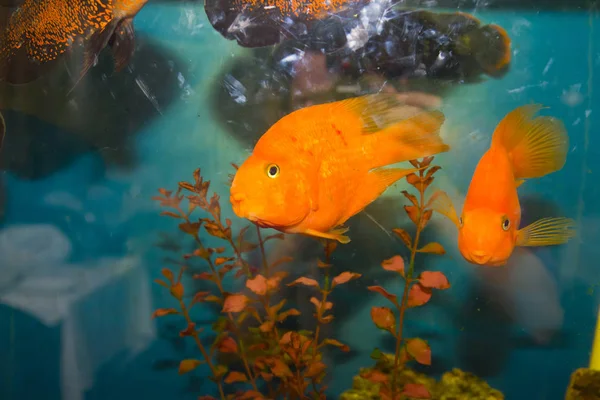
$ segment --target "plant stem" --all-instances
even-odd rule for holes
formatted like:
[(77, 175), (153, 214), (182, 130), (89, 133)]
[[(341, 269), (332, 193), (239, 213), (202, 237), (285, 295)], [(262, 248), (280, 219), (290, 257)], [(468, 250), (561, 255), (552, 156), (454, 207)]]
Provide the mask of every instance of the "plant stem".
[[(213, 375), (216, 377), (216, 371), (214, 366), (209, 355), (201, 341), (198, 333), (194, 328), (192, 335), (196, 343), (196, 344), (203, 356)], [(193, 322), (189, 314), (189, 311), (185, 304), (183, 300), (179, 300), (181, 310), (184, 317), (189, 327)], [(219, 392), (221, 400), (225, 400), (225, 397), (222, 385), (221, 378), (216, 382), (218, 387)]]
[[(325, 274), (324, 287), (321, 292), (322, 296), (320, 305), (317, 311), (317, 319), (314, 337), (313, 342), (313, 349), (312, 360), (313, 364), (316, 360), (316, 357), (318, 353), (320, 330), (322, 325), (320, 321), (322, 317), (329, 292), (330, 278), (329, 267), (325, 267)], [(330, 264), (330, 252), (327, 245), (327, 242), (325, 242), (325, 264)], [(313, 389), (315, 393), (315, 398), (318, 398), (318, 392), (317, 387), (316, 376), (311, 379)]]
[[(409, 290), (413, 279), (415, 260), (421, 233), (422, 221), (425, 205), (424, 186), (422, 183), (419, 188), (419, 210), (415, 236), (412, 245), (408, 271), (404, 280), (405, 281), (402, 299), (399, 309), (399, 320), (396, 335), (396, 345), (393, 371), (392, 376), (392, 398), (395, 398), (396, 388), (396, 380), (398, 371), (400, 364), (400, 352), (403, 340), (403, 329), (405, 312), (407, 308)], [(424, 174), (423, 170), (419, 170), (419, 176), (422, 180)]]
[[(227, 313), (228, 316), (238, 340), (240, 351), (240, 355), (251, 384), (254, 390), (258, 391), (256, 383), (256, 379), (251, 370), (248, 363), (246, 350), (244, 345), (242, 336), (238, 326), (237, 322), (231, 313)], [(224, 291), (221, 277), (216, 268), (210, 256), (206, 260), (213, 275), (221, 296), (224, 296), (225, 291)], [(204, 252), (207, 251), (197, 232), (193, 236), (200, 250)], [(176, 208), (189, 225), (191, 223), (189, 215), (182, 210), (179, 205)], [(219, 225), (222, 230), (223, 227), (219, 221), (215, 220)]]

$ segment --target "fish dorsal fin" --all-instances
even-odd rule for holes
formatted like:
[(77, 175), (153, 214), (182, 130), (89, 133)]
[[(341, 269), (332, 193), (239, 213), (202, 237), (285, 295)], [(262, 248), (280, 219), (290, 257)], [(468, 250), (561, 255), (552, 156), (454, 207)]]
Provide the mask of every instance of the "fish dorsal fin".
[(506, 115), (498, 125), (492, 137), (492, 146), (500, 146), (507, 150), (510, 157), (516, 179), (523, 179), (540, 177), (561, 169), (565, 165), (569, 142), (568, 137), (564, 124), (559, 120), (548, 116), (532, 117), (544, 107), (538, 104), (531, 104), (519, 107)]
[(377, 132), (404, 120), (409, 119), (422, 112), (422, 109), (411, 105), (401, 100), (401, 95), (392, 93), (379, 93), (350, 98), (335, 103), (334, 109), (339, 107), (358, 116), (363, 122), (362, 133), (372, 133)]

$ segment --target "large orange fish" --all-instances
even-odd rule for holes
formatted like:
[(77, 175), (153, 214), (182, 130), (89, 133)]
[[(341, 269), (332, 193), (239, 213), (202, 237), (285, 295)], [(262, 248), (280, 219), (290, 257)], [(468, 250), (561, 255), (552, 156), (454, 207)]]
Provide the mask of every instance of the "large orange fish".
[(340, 228), (348, 219), (362, 210), (379, 196), (392, 184), (417, 169), (380, 168), (391, 164), (432, 155), (450, 150), (438, 134), (445, 117), (439, 110), (419, 113), (407, 119), (403, 115), (403, 106), (393, 94), (376, 94), (302, 108), (287, 115), (274, 124), (258, 141), (251, 156), (239, 167), (232, 182), (230, 199), (236, 215), (250, 220), (263, 227), (273, 228), (286, 233), (297, 233), (349, 243), (350, 239), (343, 235), (349, 229)]
[[(134, 41), (133, 18), (149, 0), (25, 0), (15, 9), (3, 9), (2, 31), (0, 31), (0, 79), (12, 84), (22, 84), (34, 81), (57, 61), (68, 51), (72, 51), (77, 47), (82, 46), (82, 67), (75, 84), (81, 79), (95, 62), (98, 55), (108, 44), (112, 47), (116, 71), (120, 70), (129, 62), (134, 50)], [(0, 4), (12, 5), (13, 1), (2, 0)]]
[(543, 107), (539, 105), (527, 105), (518, 108), (507, 114), (495, 129), (490, 146), (477, 165), (465, 198), (462, 215), (458, 216), (449, 198), (442, 192), (437, 192), (432, 201), (432, 208), (451, 219), (458, 228), (458, 248), (464, 258), (474, 264), (490, 266), (504, 266), (516, 246), (539, 246), (564, 244), (575, 234), (573, 220), (561, 217), (544, 218), (520, 229), (521, 210), (517, 189), (526, 179), (540, 177), (561, 169), (565, 165), (569, 142), (565, 127), (561, 121), (547, 116), (533, 117)]

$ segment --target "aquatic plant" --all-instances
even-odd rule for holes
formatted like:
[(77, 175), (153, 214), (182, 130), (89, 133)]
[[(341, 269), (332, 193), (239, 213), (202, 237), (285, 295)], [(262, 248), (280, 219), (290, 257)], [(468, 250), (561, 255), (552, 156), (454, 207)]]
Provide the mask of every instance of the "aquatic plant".
[[(327, 299), (335, 287), (357, 278), (360, 274), (344, 272), (332, 278), (329, 272), (331, 255), (337, 244), (330, 241), (324, 241), (325, 259), (317, 264), (324, 273), (323, 282), (307, 277), (301, 277), (286, 285), (290, 286), (302, 285), (319, 290), (319, 296), (314, 296), (309, 300), (315, 307), (316, 328), (314, 332), (303, 330), (282, 332), (279, 327), (288, 317), (301, 315), (295, 307), (284, 310), (287, 300), (273, 304), (272, 299), (288, 274), (277, 268), (293, 259), (286, 257), (269, 262), (264, 246), (269, 240), (284, 240), (284, 235), (280, 233), (263, 238), (260, 227), (256, 226), (258, 245), (243, 239), (250, 226), (243, 227), (235, 239), (232, 232), (232, 220), (222, 220), (218, 193), (208, 197), (210, 182), (203, 179), (198, 168), (194, 173), (194, 183), (180, 182), (176, 192), (159, 189), (160, 196), (153, 197), (166, 209), (160, 214), (179, 220), (179, 229), (194, 238), (196, 246), (194, 251), (183, 256), (186, 260), (198, 258), (206, 263), (209, 270), (193, 275), (193, 279), (211, 282), (216, 288), (215, 292), (201, 291), (188, 296), (181, 279), (187, 266), (181, 267), (177, 275), (167, 267), (162, 269), (163, 278), (155, 282), (167, 289), (179, 306), (175, 308), (160, 308), (152, 316), (180, 315), (185, 319), (186, 327), (180, 332), (180, 336), (193, 338), (202, 359), (185, 359), (180, 362), (179, 373), (184, 374), (206, 363), (217, 386), (220, 399), (304, 398), (307, 394), (316, 399), (324, 399), (326, 387), (322, 383), (327, 371), (321, 350), (326, 346), (333, 346), (348, 352), (349, 347), (334, 339), (321, 337), (322, 325), (331, 323), (333, 303)], [(205, 344), (202, 328), (198, 329), (190, 314), (191, 309), (201, 303), (217, 303), (222, 313), (212, 327), (217, 334), (212, 344)], [(228, 273), (234, 273), (236, 278), (245, 277), (245, 286), (250, 292), (230, 293), (225, 286), (224, 279)], [(224, 241), (230, 248), (229, 255), (224, 247), (206, 247), (200, 236), (201, 227), (209, 235)], [(235, 369), (216, 361), (219, 354), (236, 355), (239, 367)], [(243, 256), (259, 248), (263, 266), (252, 266)], [(226, 394), (225, 385), (246, 384), (246, 390)], [(208, 216), (204, 218), (191, 218), (196, 209), (200, 209)], [(256, 325), (243, 329), (242, 324), (249, 319)], [(187, 207), (181, 204), (187, 198)], [(200, 399), (213, 399), (210, 395)]]
[(397, 228), (393, 231), (410, 251), (410, 258), (407, 270), (403, 258), (398, 255), (383, 261), (381, 265), (384, 270), (394, 272), (404, 280), (403, 292), (400, 296), (390, 293), (381, 286), (369, 286), (368, 290), (379, 293), (393, 304), (396, 313), (389, 307), (372, 307), (371, 316), (374, 323), (378, 328), (386, 331), (394, 336), (396, 343), (394, 356), (389, 357), (376, 348), (370, 356), (375, 359), (381, 361), (386, 359), (392, 363), (387, 372), (380, 369), (373, 369), (364, 373), (362, 377), (380, 384), (379, 394), (383, 400), (390, 399), (395, 400), (408, 396), (414, 398), (430, 398), (431, 394), (424, 384), (409, 382), (398, 377), (406, 362), (413, 360), (420, 364), (431, 365), (431, 349), (425, 340), (418, 338), (405, 338), (403, 334), (404, 320), (407, 309), (422, 306), (430, 300), (434, 289), (443, 290), (450, 288), (450, 284), (444, 273), (437, 271), (423, 271), (415, 278), (415, 261), (417, 253), (446, 254), (443, 246), (436, 242), (430, 242), (420, 247), (421, 232), (425, 229), (433, 214), (433, 210), (429, 208), (433, 197), (426, 198), (426, 191), (434, 180), (434, 174), (442, 167), (430, 165), (435, 157), (427, 157), (420, 161), (414, 160), (410, 161), (415, 168), (420, 168), (419, 172), (408, 175), (405, 180), (417, 190), (417, 196), (406, 191), (401, 191), (410, 204), (403, 207), (416, 229), (413, 237), (404, 229)]

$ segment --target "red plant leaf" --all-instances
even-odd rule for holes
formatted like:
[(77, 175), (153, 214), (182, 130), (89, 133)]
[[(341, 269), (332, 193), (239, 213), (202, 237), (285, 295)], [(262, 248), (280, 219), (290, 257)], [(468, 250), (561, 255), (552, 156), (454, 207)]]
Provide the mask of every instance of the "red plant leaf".
[(222, 304), (222, 300), (221, 298), (214, 295), (208, 295), (204, 300), (208, 302), (213, 302), (217, 303)]
[(185, 222), (180, 224), (179, 225), (179, 229), (183, 232), (192, 235), (197, 235), (200, 227), (201, 226), (201, 222), (197, 222), (191, 223)]
[(410, 289), (407, 303), (408, 307), (412, 307), (421, 306), (427, 303), (430, 299), (432, 295), (431, 289), (423, 286), (419, 283), (415, 283)]
[[(310, 302), (314, 304), (316, 309), (318, 310), (321, 308), (322, 302), (315, 297), (311, 297)], [(324, 307), (324, 311), (330, 310), (333, 306), (333, 303), (331, 302), (327, 302), (322, 306)]]
[(433, 211), (431, 210), (425, 210), (422, 215), (421, 220), (421, 230), (423, 230), (427, 225), (433, 214)]
[(419, 338), (415, 338), (413, 339), (408, 339), (406, 345), (407, 352), (419, 363), (425, 365), (431, 365), (431, 351), (429, 346), (427, 342)]
[(389, 376), (377, 370), (372, 370), (365, 373), (361, 374), (361, 377), (370, 381), (374, 383), (384, 383), (389, 381)]
[(238, 397), (235, 397), (236, 400), (260, 400), (264, 399), (264, 396), (259, 392), (253, 390), (249, 390), (242, 394)]
[(248, 380), (246, 375), (244, 373), (236, 371), (231, 371), (224, 380), (225, 384), (229, 384), (237, 382), (245, 382)]
[(172, 271), (167, 268), (163, 268), (161, 271), (162, 275), (170, 282), (172, 283), (174, 279), (174, 275)]
[(346, 345), (334, 339), (324, 339), (322, 343), (327, 344), (340, 348), (342, 351), (347, 352), (350, 350), (349, 346)]
[(213, 274), (206, 272), (201, 272), (203, 273), (195, 274), (193, 275), (193, 279), (210, 280), (214, 280)]
[(409, 206), (404, 206), (404, 208), (407, 214), (413, 223), (416, 225), (418, 224), (419, 212), (419, 208), (415, 206), (411, 205)]
[(421, 285), (427, 288), (432, 288), (436, 289), (443, 290), (450, 288), (450, 284), (447, 278), (443, 273), (438, 271), (434, 272), (429, 271), (425, 271), (420, 274), (419, 279)]
[(234, 260), (236, 258), (232, 257), (217, 257), (215, 260), (215, 265), (217, 265), (218, 266), (230, 261)]
[(181, 282), (178, 282), (171, 286), (170, 291), (171, 295), (178, 300), (182, 300), (184, 293), (184, 288)]
[(419, 206), (418, 200), (417, 200), (416, 196), (413, 195), (408, 192), (408, 191), (405, 190), (401, 192), (414, 206)]
[(288, 366), (283, 361), (279, 359), (275, 359), (270, 367), (273, 374), (278, 377), (281, 378), (292, 376), (292, 373)]
[(397, 298), (397, 296), (389, 293), (383, 287), (379, 286), (368, 286), (367, 289), (374, 292), (378, 293), (382, 295), (392, 302), (393, 304), (398, 305)]
[(318, 289), (319, 285), (316, 280), (304, 277), (300, 277), (294, 281), (286, 285), (289, 286), (293, 286), (301, 284), (307, 286), (317, 287)]
[(391, 309), (387, 307), (372, 307), (371, 312), (371, 317), (373, 321), (378, 328), (386, 330), (393, 333), (395, 329), (395, 317)]
[(260, 296), (265, 295), (267, 291), (267, 281), (265, 277), (259, 274), (260, 275), (258, 275), (252, 279), (248, 279), (246, 283), (246, 287), (256, 294)]
[(393, 231), (402, 241), (408, 249), (412, 249), (412, 239), (408, 232), (402, 229), (398, 228), (394, 229), (393, 230)]
[(179, 314), (180, 312), (177, 310), (173, 308), (162, 308), (155, 310), (153, 314), (152, 313), (152, 318), (161, 317), (167, 315), (175, 314)]
[(162, 216), (169, 216), (177, 219), (181, 219), (181, 215), (170, 211), (163, 211), (159, 214)]
[(424, 253), (438, 254), (441, 255), (445, 254), (445, 250), (442, 245), (436, 242), (432, 242), (427, 244), (421, 248), (417, 250), (417, 252)]
[(170, 288), (169, 284), (167, 284), (164, 280), (160, 279), (155, 279), (154, 282), (166, 288)]
[(237, 353), (238, 349), (237, 343), (236, 343), (234, 339), (228, 336), (226, 336), (219, 342), (218, 347), (219, 352), (224, 353)]
[(301, 312), (296, 309), (294, 309), (292, 308), (280, 314), (279, 313), (278, 320), (279, 322), (283, 322), (287, 317), (292, 316), (296, 316), (301, 315)]
[(193, 335), (196, 325), (194, 322), (192, 322), (188, 324), (188, 325), (184, 330), (180, 331), (180, 337), (184, 337)]
[(250, 300), (245, 295), (239, 294), (233, 294), (228, 296), (225, 300), (223, 307), (222, 312), (240, 312), (244, 310)]
[(420, 384), (414, 384), (410, 383), (405, 385), (402, 394), (406, 396), (411, 398), (424, 399), (430, 399), (431, 395), (428, 390), (424, 385)]
[(319, 375), (325, 371), (326, 367), (324, 363), (320, 361), (316, 361), (310, 365), (306, 371), (303, 375), (305, 377), (310, 378), (315, 377)]
[(178, 371), (180, 375), (187, 373), (193, 370), (203, 363), (199, 360), (193, 359), (186, 359), (181, 361), (179, 367), (179, 371)]
[(381, 264), (384, 270), (396, 272), (403, 276), (404, 276), (404, 269), (405, 265), (404, 261), (402, 257), (398, 255), (396, 255), (389, 259), (383, 261), (382, 264)]
[(265, 322), (259, 326), (260, 331), (263, 332), (268, 332), (272, 330), (274, 326), (274, 322), (272, 321), (267, 321)]
[(357, 279), (362, 276), (361, 275), (361, 274), (349, 272), (345, 271), (347, 272), (343, 272), (334, 278), (333, 279), (331, 287), (332, 289), (338, 285), (340, 285), (348, 282), (352, 280)]

